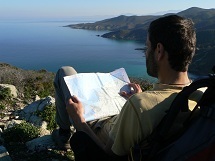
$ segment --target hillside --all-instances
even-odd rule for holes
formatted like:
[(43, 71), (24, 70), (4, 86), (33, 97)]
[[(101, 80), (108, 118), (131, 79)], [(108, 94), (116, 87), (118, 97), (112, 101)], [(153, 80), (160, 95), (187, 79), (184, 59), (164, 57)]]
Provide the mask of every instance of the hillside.
[(16, 67), (9, 64), (3, 63), (0, 62), (0, 84), (11, 84), (15, 86), (19, 92), (19, 97), (27, 101), (27, 102), (32, 100), (37, 95), (41, 97), (52, 96), (54, 96), (54, 89), (53, 82), (55, 74), (56, 73), (49, 72), (43, 69), (37, 71), (33, 70), (24, 70)]
[[(144, 24), (148, 23), (146, 22), (150, 22), (158, 17), (154, 16), (126, 16), (122, 15), (117, 17), (116, 17), (95, 22), (96, 23), (85, 23), (70, 25), (66, 26), (66, 27), (70, 27), (76, 29), (81, 29), (98, 30), (106, 30), (113, 31), (124, 30), (128, 30), (136, 28), (144, 28)], [(147, 29), (146, 27), (145, 29)]]
[[(141, 40), (145, 40), (146, 38), (147, 37), (143, 36), (145, 38), (140, 38), (139, 33), (140, 29), (141, 31), (146, 33), (143, 35), (146, 35), (148, 27), (151, 21), (158, 18), (167, 15), (172, 13), (169, 13), (164, 15), (158, 16), (149, 15), (147, 16), (125, 16), (123, 15), (116, 17), (95, 22), (96, 23), (85, 23), (69, 25), (66, 27), (70, 27), (75, 29), (79, 29), (100, 30), (107, 30), (111, 31), (101, 36), (103, 37), (108, 38), (118, 39), (129, 40), (135, 40), (139, 41)], [(206, 30), (215, 29), (215, 9), (203, 9), (195, 7), (193, 7), (178, 13), (177, 14), (184, 17), (189, 18), (190, 18), (194, 21), (197, 32), (202, 30)], [(134, 36), (129, 36), (129, 35), (133, 35)]]
[[(197, 47), (198, 49), (194, 58), (193, 62), (190, 67), (190, 72), (201, 75), (210, 72), (213, 65), (214, 65), (215, 55), (211, 53), (215, 53), (215, 9), (205, 9), (194, 7), (188, 9), (181, 12), (177, 13), (177, 15), (192, 19), (194, 21), (197, 35)], [(100, 36), (107, 38), (119, 40), (127, 40), (140, 41), (144, 43), (146, 41), (147, 31), (149, 25), (151, 21), (165, 15), (172, 14), (170, 13), (159, 16), (147, 15), (149, 16), (125, 16), (123, 15), (116, 17), (100, 21), (93, 23), (86, 23), (71, 25), (66, 26), (76, 29), (101, 30), (108, 30), (111, 31)]]

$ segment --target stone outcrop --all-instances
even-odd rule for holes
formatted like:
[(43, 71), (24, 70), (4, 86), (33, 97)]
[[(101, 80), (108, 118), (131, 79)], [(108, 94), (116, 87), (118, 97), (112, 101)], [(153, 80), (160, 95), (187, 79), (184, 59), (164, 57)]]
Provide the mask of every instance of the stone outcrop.
[[(40, 128), (40, 137), (27, 142), (26, 141), (26, 146), (30, 152), (39, 152), (43, 150), (46, 150), (50, 148), (55, 148), (55, 144), (52, 139), (51, 134), (51, 133), (47, 128), (47, 122), (42, 120), (43, 119), (39, 117), (34, 113), (37, 111), (43, 111), (48, 105), (52, 105), (55, 103), (55, 99), (53, 97), (49, 96), (48, 97), (41, 99), (37, 97), (36, 101), (35, 101), (30, 104), (26, 106), (21, 108), (21, 110), (13, 111), (13, 117), (12, 117), (8, 115), (12, 115), (12, 113), (8, 112), (2, 119), (0, 116), (0, 146), (2, 141), (3, 142), (5, 141), (4, 140), (1, 135), (4, 132), (2, 131), (12, 127), (16, 124), (20, 124), (21, 122), (26, 121), (31, 123), (36, 126)], [(0, 160), (3, 161), (11, 161), (9, 154), (4, 146), (1, 146), (0, 147)], [(11, 89), (11, 93), (13, 94), (13, 97), (17, 97), (17, 90), (11, 85), (3, 85), (1, 84), (2, 87), (6, 87)]]

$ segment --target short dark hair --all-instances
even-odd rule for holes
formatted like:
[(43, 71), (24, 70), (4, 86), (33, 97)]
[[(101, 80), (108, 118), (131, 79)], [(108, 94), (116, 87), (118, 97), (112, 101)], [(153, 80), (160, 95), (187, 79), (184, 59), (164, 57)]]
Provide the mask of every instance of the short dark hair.
[(181, 71), (183, 72), (188, 70), (188, 67), (191, 62), (195, 52), (196, 44), (196, 35), (193, 21), (190, 19), (186, 19), (182, 17), (175, 15), (171, 15), (163, 17), (162, 17), (153, 21), (150, 25), (148, 30), (149, 36), (149, 40), (151, 43), (152, 50), (155, 50), (158, 43), (161, 43), (164, 47), (164, 48), (168, 53), (168, 57), (171, 68), (175, 70), (176, 71)]

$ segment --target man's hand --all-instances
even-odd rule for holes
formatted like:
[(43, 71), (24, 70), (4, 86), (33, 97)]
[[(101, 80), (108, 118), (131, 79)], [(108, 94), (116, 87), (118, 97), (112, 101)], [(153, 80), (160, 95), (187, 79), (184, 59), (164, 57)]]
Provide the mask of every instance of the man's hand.
[(106, 150), (106, 145), (102, 142), (101, 141), (92, 130), (88, 125), (85, 120), (84, 117), (84, 109), (82, 104), (76, 96), (72, 96), (68, 101), (66, 107), (67, 111), (69, 115), (72, 119), (74, 123), (74, 127), (79, 131), (82, 131), (89, 135), (98, 146), (104, 150)]
[(143, 92), (142, 91), (142, 90), (139, 84), (131, 83), (127, 84), (130, 86), (131, 90), (131, 92), (129, 93), (125, 92), (127, 91), (123, 91), (119, 94), (122, 96), (126, 98), (128, 98), (134, 94), (139, 93)]
[(68, 101), (66, 107), (67, 111), (69, 115), (72, 119), (77, 129), (79, 128), (80, 130), (80, 127), (79, 127), (81, 123), (85, 123), (84, 114), (84, 109), (82, 104), (76, 96), (72, 96)]

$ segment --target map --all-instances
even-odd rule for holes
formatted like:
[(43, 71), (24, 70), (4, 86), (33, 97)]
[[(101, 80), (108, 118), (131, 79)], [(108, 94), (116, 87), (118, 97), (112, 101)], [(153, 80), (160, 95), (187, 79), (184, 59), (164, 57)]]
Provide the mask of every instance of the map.
[(64, 79), (66, 83), (71, 94), (77, 96), (80, 101), (81, 101), (83, 105), (85, 110), (85, 114), (84, 116), (86, 121), (89, 121), (101, 118), (118, 114), (126, 101), (127, 100), (118, 94), (122, 91), (130, 92), (130, 87), (129, 89), (128, 83), (130, 83), (130, 81), (124, 68), (121, 68), (109, 73), (80, 73), (73, 75), (64, 77)]

